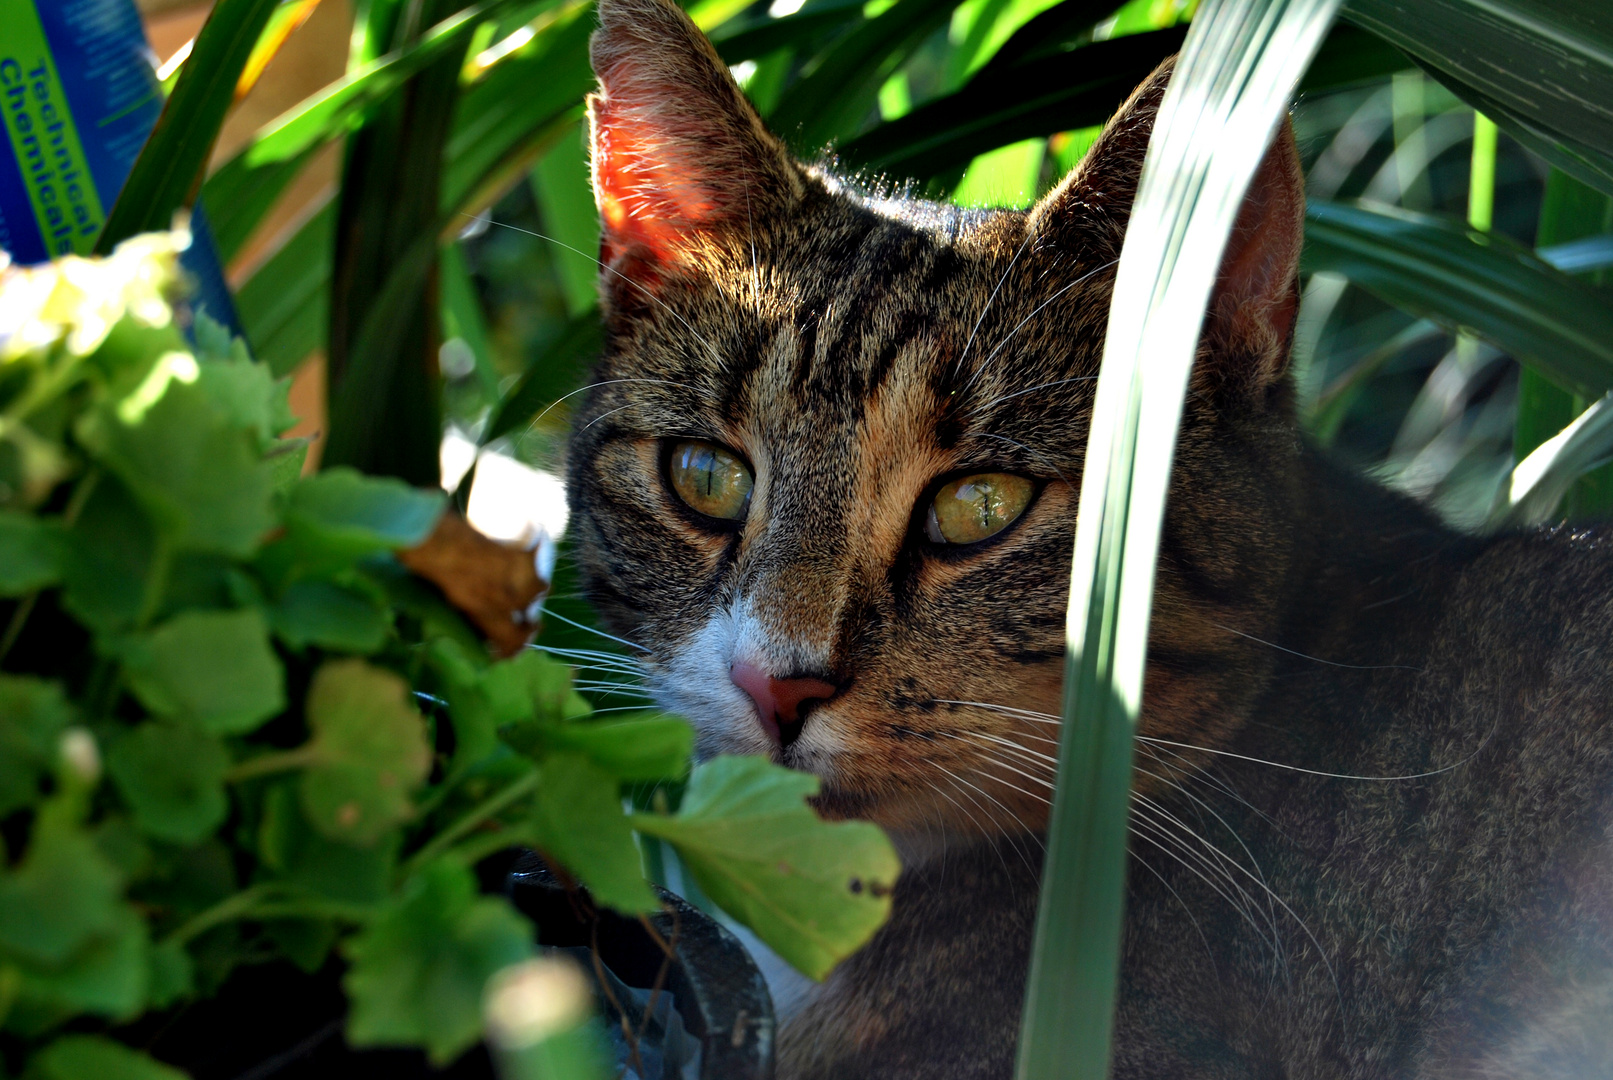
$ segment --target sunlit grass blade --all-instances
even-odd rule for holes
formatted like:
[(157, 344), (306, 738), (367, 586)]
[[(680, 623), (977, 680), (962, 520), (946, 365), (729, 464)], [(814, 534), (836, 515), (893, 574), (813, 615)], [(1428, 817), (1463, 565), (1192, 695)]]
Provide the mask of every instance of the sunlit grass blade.
[(1416, 0), (1350, 0), (1344, 15), (1414, 56), (1451, 90), (1553, 164), (1606, 191), (1613, 192), (1613, 70), (1613, 27), (1606, 0)]
[(1613, 387), (1613, 313), (1597, 290), (1556, 270), (1534, 254), (1499, 237), (1475, 233), (1458, 223), (1399, 210), (1313, 201), (1308, 208), (1304, 267), (1309, 271), (1334, 271), (1406, 311), (1485, 337), (1517, 357), (1534, 364), (1561, 386), (1594, 398)]
[(449, 51), (464, 48), (470, 34), (480, 22), (507, 3), (478, 4), (455, 13), (408, 46), (360, 66), (265, 126), (251, 142), (210, 176), (203, 189), (210, 208), (210, 218), (224, 258), (231, 257), (298, 172), (313, 150), (355, 129), (370, 109), (400, 90), (408, 78)]
[(138, 233), (169, 228), (174, 211), (190, 203), (233, 98), (234, 89), (260, 35), (280, 0), (220, 0), (201, 30), (152, 133), (144, 145), (96, 242), (95, 253), (106, 255), (121, 241)]
[(1123, 911), (1132, 738), (1140, 707), (1155, 563), (1176, 434), (1200, 328), (1224, 247), (1244, 193), (1298, 80), (1323, 39), (1338, 0), (1210, 0), (1198, 12), (1151, 138), (1116, 280), (1081, 489), (1066, 636), (1065, 698), (1059, 769), (1017, 1065), (1018, 1080), (1103, 1077), (1108, 1070)]
[(1550, 520), (1572, 486), (1583, 474), (1613, 458), (1613, 395), (1607, 395), (1595, 402), (1559, 433), (1539, 446), (1514, 469), (1509, 480), (1502, 488), (1488, 524), (1492, 528), (1538, 524)]

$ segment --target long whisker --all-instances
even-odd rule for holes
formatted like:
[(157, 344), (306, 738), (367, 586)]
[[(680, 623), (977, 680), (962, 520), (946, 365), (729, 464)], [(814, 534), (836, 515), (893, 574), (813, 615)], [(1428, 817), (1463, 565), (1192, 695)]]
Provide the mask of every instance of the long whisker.
[(985, 411), (1009, 400), (1041, 390), (1063, 385), (1096, 380), (1097, 376), (1080, 376), (1043, 383), (999, 396), (991, 400), (966, 411), (963, 415), (969, 417)]
[(543, 618), (554, 618), (573, 627), (595, 634), (599, 636), (645, 653), (651, 652), (647, 648), (631, 641), (608, 633), (568, 618), (553, 611), (546, 609), (543, 613)]
[(1332, 661), (1287, 648), (1221, 624), (1213, 624), (1219, 629), (1275, 650), (1323, 665), (1350, 670), (1368, 671), (1379, 670), (1400, 670), (1424, 673), (1424, 669), (1403, 665), (1390, 664), (1382, 665), (1356, 665)]
[(1489, 741), (1488, 737), (1473, 753), (1453, 764), (1425, 772), (1414, 774), (1383, 776), (1371, 776), (1337, 773), (1312, 769), (1270, 761), (1236, 753), (1135, 734), (1136, 739), (1146, 742), (1225, 757), (1294, 772), (1326, 778), (1359, 781), (1386, 782), (1416, 780), (1441, 775), (1459, 768), (1473, 760)]
[[(994, 303), (1000, 290), (1007, 280), (1018, 260), (1033, 238), (1033, 234), (1028, 229), (1026, 235), (999, 279), (971, 330), (965, 346), (954, 366), (953, 372), (954, 377), (961, 372), (963, 363), (971, 348), (979, 329)], [(965, 388), (973, 383), (972, 376)]]

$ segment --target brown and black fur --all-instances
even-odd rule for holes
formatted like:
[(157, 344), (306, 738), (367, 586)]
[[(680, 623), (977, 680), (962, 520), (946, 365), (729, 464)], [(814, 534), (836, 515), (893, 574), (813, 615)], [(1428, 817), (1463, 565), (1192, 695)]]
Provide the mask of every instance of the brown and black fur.
[[(1031, 213), (970, 210), (871, 195), (791, 158), (760, 124), (699, 32), (665, 0), (602, 0), (595, 44), (595, 181), (605, 219), (607, 349), (576, 420), (568, 467), (576, 546), (590, 593), (613, 629), (642, 647), (648, 684), (695, 723), (705, 752), (764, 752), (822, 777), (821, 811), (880, 822), (906, 857), (890, 924), (784, 1024), (780, 1076), (948, 1080), (1010, 1076), (1034, 913), (1056, 726), (1074, 509), (1114, 267), (1165, 72), (1138, 90), (1079, 169)], [(1561, 529), (1483, 540), (1451, 532), (1420, 507), (1333, 466), (1299, 434), (1283, 370), (1294, 315), (1302, 198), (1291, 139), (1284, 128), (1255, 181), (1221, 273), (1183, 421), (1163, 541), (1135, 780), (1133, 840), (1114, 1073), (1124, 1077), (1565, 1077), (1613, 1075), (1613, 882), (1610, 878), (1613, 562), (1601, 532)], [(1020, 521), (979, 546), (944, 550), (924, 542), (920, 515), (941, 481), (980, 470), (1031, 476), (1039, 491)], [(757, 475), (749, 516), (729, 530), (681, 506), (662, 478), (664, 439), (702, 437), (740, 451)], [(747, 634), (775, 675), (821, 678), (838, 689), (782, 748), (764, 737), (720, 668), (726, 633)]]

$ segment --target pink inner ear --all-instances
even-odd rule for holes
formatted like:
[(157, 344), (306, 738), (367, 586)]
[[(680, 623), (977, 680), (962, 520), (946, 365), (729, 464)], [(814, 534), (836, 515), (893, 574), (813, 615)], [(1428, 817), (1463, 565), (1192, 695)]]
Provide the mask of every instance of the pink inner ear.
[(690, 245), (691, 232), (711, 224), (718, 214), (713, 194), (696, 177), (697, 169), (683, 159), (684, 155), (642, 110), (613, 103), (607, 94), (593, 99), (593, 142), (595, 195), (603, 220), (607, 263), (613, 254), (632, 253), (662, 262), (675, 262)]
[(1285, 122), (1253, 179), (1238, 216), (1220, 267), (1212, 311), (1223, 331), (1235, 339), (1266, 339), (1280, 346), (1290, 334), (1297, 312), (1298, 295), (1294, 283), (1303, 237), (1304, 205), (1303, 182), (1291, 132)]

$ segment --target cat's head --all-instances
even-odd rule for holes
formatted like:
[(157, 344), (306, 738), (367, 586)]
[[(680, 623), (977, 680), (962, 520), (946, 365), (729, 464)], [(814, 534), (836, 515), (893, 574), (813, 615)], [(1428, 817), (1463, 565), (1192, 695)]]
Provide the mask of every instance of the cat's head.
[[(865, 193), (823, 168), (800, 163), (768, 132), (700, 31), (668, 0), (601, 0), (592, 58), (602, 86), (591, 102), (594, 189), (604, 225), (601, 284), (609, 342), (576, 418), (568, 462), (576, 545), (589, 594), (614, 630), (638, 645), (657, 699), (695, 723), (703, 752), (762, 753), (823, 778), (822, 809), (906, 831), (992, 832), (1043, 823), (1057, 736), (1070, 556), (1081, 467), (1114, 270), (1165, 73), (1158, 73), (1125, 104), (1082, 164), (1032, 211), (978, 211)], [(1257, 179), (1223, 268), (1185, 423), (1171, 513), (1178, 551), (1167, 537), (1144, 722), (1193, 742), (1223, 735), (1250, 683), (1240, 640), (1213, 627), (1258, 627), (1262, 590), (1240, 595), (1249, 539), (1278, 526), (1237, 520), (1266, 497), (1259, 472), (1230, 461), (1244, 435), (1293, 445), (1282, 375), (1294, 317), (1301, 206), (1297, 160), (1285, 126)]]

